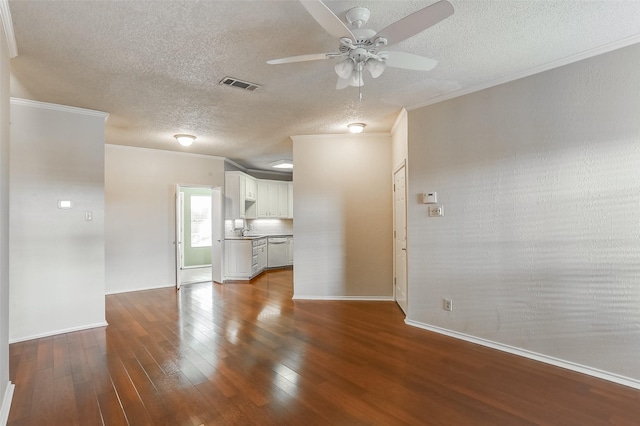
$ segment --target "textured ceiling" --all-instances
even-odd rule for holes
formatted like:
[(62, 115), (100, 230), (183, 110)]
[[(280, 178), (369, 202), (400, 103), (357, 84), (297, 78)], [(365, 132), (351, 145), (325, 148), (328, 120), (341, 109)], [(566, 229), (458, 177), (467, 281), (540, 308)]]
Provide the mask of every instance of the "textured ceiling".
[[(267, 60), (286, 56), (337, 51), (337, 41), (325, 32), (297, 1), (9, 1), (19, 55), (12, 60), (12, 96), (108, 112), (106, 143), (189, 152), (227, 157), (250, 169), (268, 169), (268, 162), (293, 156), (290, 135), (344, 133), (348, 122), (359, 121), (367, 123), (366, 132), (389, 132), (402, 106), (410, 108), (487, 86), (614, 43), (640, 42), (640, 1), (516, 1), (450, 0), (455, 9), (454, 15), (422, 33), (390, 48), (438, 59), (439, 65), (429, 73), (388, 68), (380, 78), (373, 80), (366, 74), (361, 103), (356, 88), (335, 91), (334, 60), (277, 65), (266, 65)], [(335, 14), (343, 19), (347, 9), (363, 5), (372, 11), (367, 27), (378, 30), (434, 1), (326, 1)], [(226, 75), (262, 85), (261, 89), (249, 92), (218, 84)], [(189, 148), (180, 147), (172, 137), (177, 133), (196, 134), (197, 141)]]

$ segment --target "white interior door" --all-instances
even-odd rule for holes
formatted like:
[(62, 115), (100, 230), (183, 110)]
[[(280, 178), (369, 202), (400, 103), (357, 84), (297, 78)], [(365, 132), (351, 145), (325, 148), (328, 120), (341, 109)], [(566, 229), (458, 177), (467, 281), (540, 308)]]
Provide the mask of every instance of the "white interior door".
[(176, 185), (176, 195), (175, 199), (176, 201), (175, 234), (176, 268), (176, 288), (179, 290), (182, 282), (183, 258), (183, 251), (184, 231), (183, 227), (184, 219), (183, 221), (184, 211), (184, 195), (180, 190), (180, 185)]
[(222, 269), (223, 259), (223, 237), (224, 233), (223, 229), (224, 223), (222, 219), (223, 213), (222, 193), (221, 188), (213, 188), (211, 193), (212, 203), (212, 248), (211, 252), (212, 276), (212, 281), (223, 283), (223, 273)]
[(396, 301), (406, 315), (408, 310), (407, 271), (407, 248), (406, 211), (407, 207), (406, 202), (406, 168), (403, 164), (394, 174), (394, 267), (395, 275), (394, 277)]
[[(179, 183), (176, 187), (176, 227), (175, 231), (176, 239), (176, 285), (178, 289), (184, 284), (199, 282), (214, 281), (222, 283), (223, 247), (224, 224), (223, 215), (223, 204), (221, 188), (211, 188), (207, 186), (181, 185)], [(185, 250), (190, 249), (184, 245), (189, 242), (185, 237), (185, 220), (191, 220), (192, 211), (185, 211), (185, 191), (195, 189), (206, 189), (210, 191), (211, 205), (211, 265), (192, 266), (189, 262), (193, 263), (193, 258), (185, 265)], [(191, 200), (193, 204), (193, 195)]]

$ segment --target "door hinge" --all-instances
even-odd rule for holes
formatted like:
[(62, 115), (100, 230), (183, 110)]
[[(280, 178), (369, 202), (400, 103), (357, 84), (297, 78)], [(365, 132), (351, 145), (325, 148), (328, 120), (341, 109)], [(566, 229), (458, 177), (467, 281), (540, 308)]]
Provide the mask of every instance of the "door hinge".
[(394, 285), (398, 284), (397, 283), (397, 280), (394, 276)]

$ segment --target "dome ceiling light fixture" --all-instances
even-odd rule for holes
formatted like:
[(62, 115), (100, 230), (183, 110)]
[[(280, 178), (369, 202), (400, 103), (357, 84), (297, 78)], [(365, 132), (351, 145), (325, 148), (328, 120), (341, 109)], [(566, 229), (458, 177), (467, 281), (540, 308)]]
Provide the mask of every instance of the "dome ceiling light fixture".
[(187, 147), (191, 145), (192, 145), (196, 138), (197, 137), (192, 135), (186, 134), (176, 134), (174, 136), (180, 145)]
[(363, 132), (365, 127), (366, 127), (366, 124), (362, 123), (351, 123), (347, 125), (347, 126), (350, 132), (356, 134), (361, 133)]

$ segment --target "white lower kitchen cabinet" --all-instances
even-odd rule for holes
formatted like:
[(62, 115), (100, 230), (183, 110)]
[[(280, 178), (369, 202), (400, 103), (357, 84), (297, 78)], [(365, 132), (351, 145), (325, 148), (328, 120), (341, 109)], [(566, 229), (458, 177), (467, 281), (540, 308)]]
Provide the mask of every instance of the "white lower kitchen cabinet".
[(293, 241), (294, 243), (293, 237), (288, 237), (287, 240), (287, 264), (289, 265), (293, 265), (293, 258), (294, 248)]
[(248, 280), (252, 278), (265, 270), (267, 262), (267, 251), (266, 238), (260, 238), (256, 239), (225, 240), (225, 280)]

